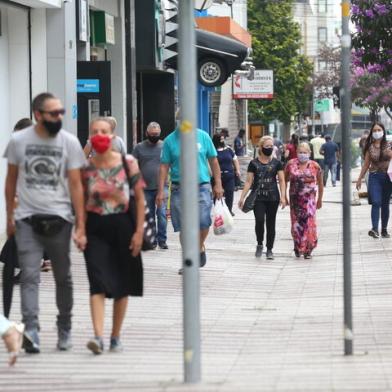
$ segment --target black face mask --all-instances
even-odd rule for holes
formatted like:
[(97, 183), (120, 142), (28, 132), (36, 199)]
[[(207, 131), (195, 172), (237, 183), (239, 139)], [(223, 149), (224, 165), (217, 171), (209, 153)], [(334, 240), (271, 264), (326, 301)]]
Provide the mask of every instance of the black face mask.
[(148, 135), (147, 138), (151, 143), (155, 144), (160, 140), (160, 136), (156, 135)]
[(225, 142), (223, 141), (222, 141), (218, 143), (218, 147), (224, 147), (225, 146)]
[(273, 152), (273, 148), (268, 148), (262, 147), (262, 149), (261, 150), (263, 154), (267, 156), (271, 156)]
[(45, 120), (44, 119), (43, 124), (48, 133), (50, 137), (55, 137), (61, 129), (62, 127), (62, 121), (60, 120), (53, 122)]

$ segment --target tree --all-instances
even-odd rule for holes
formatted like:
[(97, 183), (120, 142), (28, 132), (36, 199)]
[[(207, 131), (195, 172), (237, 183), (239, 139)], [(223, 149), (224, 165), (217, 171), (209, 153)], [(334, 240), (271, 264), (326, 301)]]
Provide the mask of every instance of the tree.
[(352, 14), (351, 19), (355, 25), (356, 31), (353, 35), (352, 43), (353, 47), (353, 67), (352, 90), (353, 99), (356, 104), (367, 107), (371, 110), (373, 115), (376, 115), (382, 108), (392, 119), (392, 4), (390, 0), (353, 0), (351, 10)]
[(326, 70), (320, 72), (314, 76), (313, 81), (313, 85), (317, 95), (318, 99), (327, 98), (333, 98), (338, 99), (334, 95), (333, 91), (333, 87), (340, 85), (341, 59), (341, 52), (340, 47), (336, 48), (326, 45), (325, 45), (319, 49), (318, 58), (326, 63)]
[(271, 1), (267, 0), (248, 0), (248, 29), (252, 35), (253, 56), (256, 69), (270, 69), (274, 71), (274, 98), (270, 100), (251, 100), (249, 106), (250, 120), (262, 119), (265, 123), (277, 119), (286, 124), (290, 123), (293, 116), (304, 112), (308, 107), (311, 96), (310, 79), (313, 67), (307, 57), (299, 54), (299, 50), (301, 46), (301, 35), (299, 25), (292, 19), (292, 0)]

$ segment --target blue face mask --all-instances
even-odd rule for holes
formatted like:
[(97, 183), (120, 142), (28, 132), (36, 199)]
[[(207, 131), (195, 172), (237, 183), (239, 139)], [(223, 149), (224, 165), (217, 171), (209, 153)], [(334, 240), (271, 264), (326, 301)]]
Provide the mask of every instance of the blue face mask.
[(298, 153), (298, 160), (302, 163), (307, 162), (310, 158), (310, 154), (308, 153)]

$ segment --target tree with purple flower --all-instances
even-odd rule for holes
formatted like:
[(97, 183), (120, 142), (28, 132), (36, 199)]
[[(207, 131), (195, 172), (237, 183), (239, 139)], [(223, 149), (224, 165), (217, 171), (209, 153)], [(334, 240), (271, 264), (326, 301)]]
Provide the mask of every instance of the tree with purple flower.
[(352, 58), (353, 69), (352, 88), (352, 94), (354, 102), (359, 105), (368, 107), (375, 116), (381, 109), (385, 109), (386, 113), (392, 118), (392, 5), (391, 0), (352, 0), (351, 15), (351, 19), (354, 24), (356, 30), (352, 38), (353, 53)]

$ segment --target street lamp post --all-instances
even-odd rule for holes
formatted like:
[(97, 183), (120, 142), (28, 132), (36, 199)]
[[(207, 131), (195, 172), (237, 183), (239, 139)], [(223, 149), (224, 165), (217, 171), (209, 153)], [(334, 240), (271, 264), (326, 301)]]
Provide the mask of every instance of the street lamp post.
[(352, 273), (351, 234), (351, 177), (350, 173), (351, 169), (351, 104), (350, 71), (351, 41), (351, 37), (349, 29), (350, 0), (342, 0), (342, 17), (341, 58), (341, 88), (340, 92), (341, 102), (342, 147), (343, 169), (343, 240), (344, 284), (344, 351), (345, 355), (353, 355), (353, 335), (352, 312), (352, 284), (351, 277)]
[(196, 120), (197, 106), (196, 102), (197, 88), (196, 82), (197, 78), (197, 69), (196, 44), (194, 24), (194, 0), (180, 0), (179, 5), (179, 27), (178, 44), (179, 50), (178, 54), (179, 60), (179, 93), (181, 122), (180, 126), (181, 140), (181, 233), (183, 264), (183, 312), (184, 344), (183, 348), (184, 362), (184, 383), (197, 383), (201, 381), (200, 317), (199, 248), (199, 218), (198, 195), (198, 175), (196, 135)]

